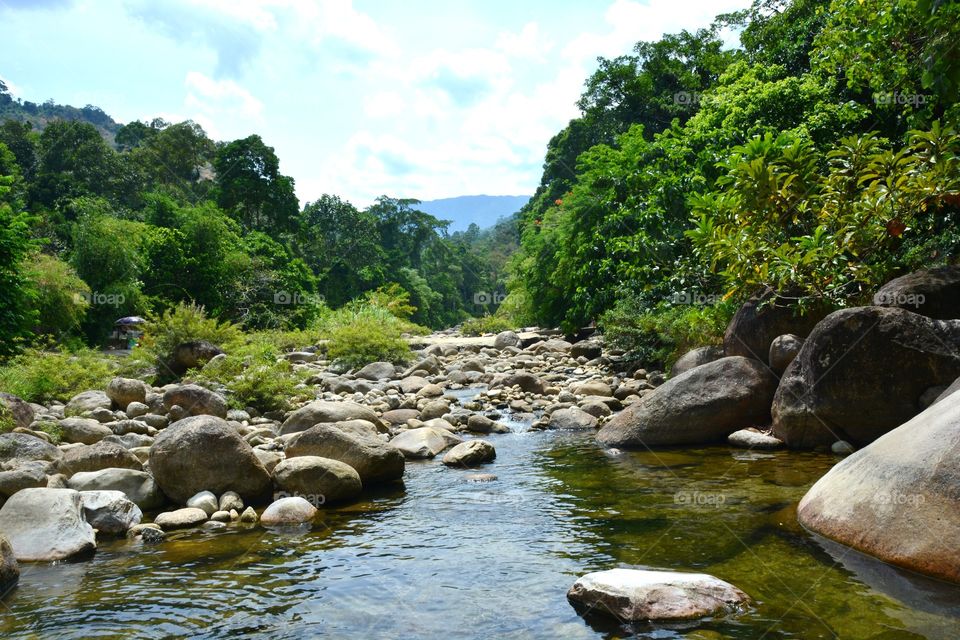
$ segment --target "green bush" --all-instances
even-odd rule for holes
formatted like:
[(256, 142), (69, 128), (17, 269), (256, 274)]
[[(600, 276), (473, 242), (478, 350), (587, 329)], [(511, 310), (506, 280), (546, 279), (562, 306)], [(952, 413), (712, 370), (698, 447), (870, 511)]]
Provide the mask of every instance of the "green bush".
[(404, 362), (409, 358), (410, 351), (408, 343), (401, 336), (405, 333), (425, 333), (427, 329), (396, 317), (387, 309), (367, 303), (354, 301), (332, 312), (322, 319), (320, 327), (321, 334), (327, 339), (327, 356), (341, 366), (353, 368), (377, 361)]
[(619, 299), (614, 307), (601, 316), (600, 324), (610, 345), (626, 351), (629, 358), (640, 362), (647, 367), (667, 368), (686, 352), (698, 346), (722, 344), (723, 334), (737, 306), (729, 302), (722, 302), (712, 305), (672, 305), (664, 303), (654, 308), (645, 305), (637, 296), (628, 295)]
[(8, 361), (0, 369), (0, 390), (11, 393), (29, 402), (45, 403), (54, 400), (66, 401), (78, 393), (93, 389), (103, 389), (115, 374), (118, 364), (94, 349), (82, 349), (71, 352), (54, 352), (37, 349), (29, 349)]
[(461, 326), (461, 331), (464, 335), (473, 336), (478, 336), (487, 333), (498, 333), (504, 331), (516, 329), (516, 325), (508, 319), (497, 315), (488, 315), (469, 319), (463, 322)]
[(37, 335), (49, 335), (58, 340), (77, 333), (86, 316), (90, 303), (91, 289), (76, 273), (70, 265), (54, 256), (43, 254), (36, 254), (27, 266), (26, 273), (34, 293), (33, 306), (37, 314), (37, 325), (34, 331)]

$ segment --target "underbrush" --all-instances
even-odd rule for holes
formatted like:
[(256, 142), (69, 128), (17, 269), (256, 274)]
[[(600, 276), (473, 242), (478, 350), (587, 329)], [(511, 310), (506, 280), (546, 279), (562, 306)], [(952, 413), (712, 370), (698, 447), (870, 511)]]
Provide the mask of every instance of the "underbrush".
[(104, 389), (111, 378), (115, 375), (118, 365), (113, 359), (94, 349), (81, 348), (71, 351), (49, 351), (38, 349), (29, 349), (5, 362), (0, 368), (0, 390), (13, 394), (28, 402), (45, 403), (55, 400), (66, 401), (80, 392), (93, 389)]
[(507, 318), (496, 315), (485, 315), (481, 317), (471, 318), (463, 322), (461, 326), (461, 331), (464, 335), (471, 336), (478, 336), (487, 333), (499, 333), (503, 331), (512, 330), (516, 329), (516, 324)]
[(384, 361), (401, 364), (410, 359), (410, 346), (403, 338), (403, 334), (422, 335), (429, 333), (428, 329), (393, 315), (387, 308), (364, 302), (352, 302), (339, 309), (330, 312), (320, 319), (317, 330), (328, 341), (325, 346), (327, 355), (335, 364), (348, 368), (356, 368), (375, 361)]

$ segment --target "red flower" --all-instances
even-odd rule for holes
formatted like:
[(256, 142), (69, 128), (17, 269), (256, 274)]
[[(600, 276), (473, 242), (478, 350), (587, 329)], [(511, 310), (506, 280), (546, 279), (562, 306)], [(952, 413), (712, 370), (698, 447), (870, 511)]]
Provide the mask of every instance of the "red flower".
[(563, 200), (561, 199), (556, 199), (555, 201), (555, 205), (557, 206), (561, 206), (563, 204)]

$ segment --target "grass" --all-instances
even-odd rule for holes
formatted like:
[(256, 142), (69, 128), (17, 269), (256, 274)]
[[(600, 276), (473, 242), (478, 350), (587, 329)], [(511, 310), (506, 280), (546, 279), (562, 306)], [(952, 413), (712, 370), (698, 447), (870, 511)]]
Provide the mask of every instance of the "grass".
[(55, 400), (65, 402), (80, 392), (93, 389), (104, 389), (117, 370), (116, 362), (93, 349), (84, 348), (71, 351), (48, 351), (37, 349), (30, 349), (9, 360), (0, 367), (0, 390), (13, 394), (28, 402), (47, 403)]
[(515, 324), (508, 319), (495, 315), (488, 315), (469, 319), (463, 322), (461, 326), (461, 331), (464, 335), (473, 336), (477, 336), (488, 333), (499, 333), (504, 331), (517, 329)]

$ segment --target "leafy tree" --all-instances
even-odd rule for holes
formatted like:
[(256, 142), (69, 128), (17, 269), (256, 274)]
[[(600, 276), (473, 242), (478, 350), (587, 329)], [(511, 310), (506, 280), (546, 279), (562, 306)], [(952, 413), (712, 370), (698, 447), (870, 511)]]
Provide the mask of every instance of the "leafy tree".
[(9, 355), (17, 350), (29, 336), (29, 332), (37, 317), (32, 307), (28, 283), (23, 270), (24, 261), (34, 247), (30, 237), (30, 219), (23, 210), (23, 203), (14, 197), (14, 186), (18, 178), (14, 156), (4, 144), (0, 142), (0, 356)]
[(55, 256), (43, 254), (35, 254), (25, 268), (33, 294), (32, 304), (36, 313), (37, 323), (33, 329), (34, 334), (50, 336), (57, 340), (63, 340), (78, 334), (92, 300), (90, 287), (81, 279), (70, 265)]

